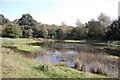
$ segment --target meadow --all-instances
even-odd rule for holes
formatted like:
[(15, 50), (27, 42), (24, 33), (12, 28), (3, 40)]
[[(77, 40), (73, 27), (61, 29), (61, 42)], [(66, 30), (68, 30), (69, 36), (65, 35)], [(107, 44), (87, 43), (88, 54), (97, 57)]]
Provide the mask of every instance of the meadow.
[[(100, 60), (104, 60), (102, 62), (105, 60), (107, 62), (111, 62), (115, 61), (115, 63), (118, 59), (118, 57), (116, 56), (107, 56), (101, 57), (103, 56), (98, 56), (92, 55), (87, 53), (87, 55), (84, 53), (78, 55), (74, 55), (71, 57), (75, 57), (75, 59), (80, 59), (78, 60), (80, 61), (76, 63), (75, 61), (75, 66), (74, 68), (68, 67), (69, 66), (65, 63), (64, 62), (62, 63), (59, 62), (59, 63), (54, 64), (49, 61), (36, 61), (34, 58), (41, 55), (47, 55), (44, 51), (48, 50), (47, 49), (47, 47), (45, 50), (43, 46), (30, 45), (29, 43), (34, 43), (38, 42), (40, 43), (48, 41), (53, 42), (54, 42), (54, 40), (38, 39), (18, 39), (2, 38), (2, 74), (3, 78), (29, 78), (27, 77), (36, 78), (100, 78), (110, 77), (105, 73), (104, 72), (106, 68), (101, 64), (96, 62)], [(94, 59), (95, 56), (96, 60), (95, 62), (93, 61), (90, 71), (91, 72), (87, 72), (85, 69), (84, 65), (83, 64), (81, 68), (79, 62), (84, 60), (86, 59), (84, 58)], [(65, 40), (65, 42), (73, 43), (77, 43), (80, 41)], [(116, 44), (114, 43), (114, 45), (118, 45)], [(116, 76), (113, 77), (117, 77), (117, 74)], [(76, 58), (77, 56), (79, 58)], [(95, 70), (96, 68), (97, 70), (97, 71)], [(97, 66), (95, 65), (98, 64)], [(106, 59), (103, 59), (104, 58)]]

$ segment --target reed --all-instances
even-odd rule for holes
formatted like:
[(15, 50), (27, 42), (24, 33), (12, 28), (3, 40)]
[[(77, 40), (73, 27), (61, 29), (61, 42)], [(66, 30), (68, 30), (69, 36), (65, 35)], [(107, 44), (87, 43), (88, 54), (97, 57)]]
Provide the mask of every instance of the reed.
[(108, 68), (104, 65), (97, 62), (93, 62), (91, 65), (90, 70), (91, 73), (94, 73), (103, 75), (108, 76), (107, 69)]

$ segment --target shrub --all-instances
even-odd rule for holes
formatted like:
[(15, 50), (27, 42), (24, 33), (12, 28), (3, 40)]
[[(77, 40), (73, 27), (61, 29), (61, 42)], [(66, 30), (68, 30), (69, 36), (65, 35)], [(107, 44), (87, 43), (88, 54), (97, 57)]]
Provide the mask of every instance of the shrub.
[(21, 27), (16, 24), (10, 23), (8, 25), (7, 23), (5, 27), (2, 31), (2, 35), (3, 37), (16, 38), (22, 37), (22, 32)]
[(48, 70), (48, 65), (40, 65), (37, 67), (35, 68), (41, 71), (48, 71), (49, 69)]

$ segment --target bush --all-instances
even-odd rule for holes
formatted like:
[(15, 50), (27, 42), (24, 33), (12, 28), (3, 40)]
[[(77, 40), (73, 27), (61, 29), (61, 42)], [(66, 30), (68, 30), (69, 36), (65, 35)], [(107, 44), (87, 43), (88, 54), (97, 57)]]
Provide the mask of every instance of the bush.
[(3, 37), (16, 38), (22, 37), (22, 32), (21, 27), (16, 24), (10, 23), (5, 25), (3, 30), (2, 31), (2, 35)]
[(41, 71), (48, 71), (48, 65), (40, 65), (35, 69), (37, 69)]

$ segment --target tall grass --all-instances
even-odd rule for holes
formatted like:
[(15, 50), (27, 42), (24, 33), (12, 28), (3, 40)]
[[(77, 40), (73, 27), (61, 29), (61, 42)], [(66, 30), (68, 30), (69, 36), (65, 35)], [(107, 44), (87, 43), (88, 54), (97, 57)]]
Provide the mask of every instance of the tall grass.
[[(115, 67), (113, 71), (117, 71), (118, 69), (117, 65), (118, 67), (118, 57), (110, 57), (112, 56), (108, 57), (108, 55), (100, 55), (91, 53), (81, 52), (82, 53), (78, 53), (73, 55), (73, 59), (75, 64), (75, 68), (82, 71), (86, 71), (87, 62), (90, 63), (91, 66), (89, 66), (90, 68), (89, 72), (90, 71), (92, 73), (101, 74), (107, 76), (109, 75), (107, 74), (109, 74), (107, 70), (109, 69), (107, 68), (112, 66), (111, 65), (114, 67)], [(117, 72), (116, 73), (117, 75)]]
[(106, 65), (98, 63), (98, 62), (93, 61), (92, 65), (90, 67), (90, 71), (91, 73), (102, 74), (103, 75), (108, 76), (107, 67)]

